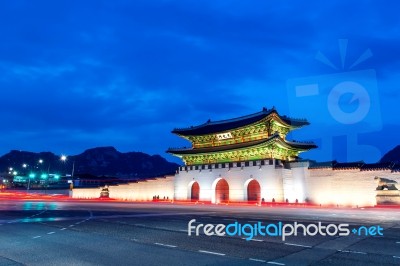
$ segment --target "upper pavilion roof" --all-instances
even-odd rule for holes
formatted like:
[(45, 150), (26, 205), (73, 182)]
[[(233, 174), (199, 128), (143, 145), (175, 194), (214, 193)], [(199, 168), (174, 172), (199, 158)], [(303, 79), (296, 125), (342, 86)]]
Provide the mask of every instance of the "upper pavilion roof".
[(312, 143), (298, 142), (288, 141), (281, 138), (279, 134), (275, 134), (270, 137), (266, 139), (257, 140), (229, 145), (212, 147), (196, 148), (197, 149), (191, 148), (171, 148), (166, 151), (169, 153), (182, 155), (187, 154), (197, 154), (215, 152), (220, 152), (239, 149), (244, 148), (249, 148), (261, 145), (270, 143), (274, 141), (285, 147), (293, 149), (306, 150), (316, 148), (316, 145)]
[(232, 119), (216, 121), (211, 122), (210, 120), (203, 124), (196, 126), (192, 126), (188, 128), (176, 128), (171, 132), (180, 135), (203, 135), (216, 133), (234, 129), (255, 123), (270, 115), (275, 114), (282, 122), (291, 127), (299, 127), (309, 125), (308, 121), (304, 119), (294, 119), (284, 116), (279, 115), (275, 108), (269, 109), (263, 108), (263, 110), (259, 112), (252, 114)]

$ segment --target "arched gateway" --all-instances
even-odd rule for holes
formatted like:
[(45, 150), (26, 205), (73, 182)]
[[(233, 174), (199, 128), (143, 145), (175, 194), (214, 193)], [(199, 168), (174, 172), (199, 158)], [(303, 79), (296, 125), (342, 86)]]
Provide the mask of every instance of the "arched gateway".
[(215, 189), (215, 203), (224, 203), (229, 202), (229, 186), (226, 180), (224, 179), (220, 179), (217, 183)]
[(247, 200), (250, 202), (254, 202), (259, 203), (261, 199), (261, 190), (259, 182), (253, 179), (253, 180), (250, 181), (247, 186)]
[(200, 186), (199, 186), (198, 182), (194, 182), (191, 187), (191, 201), (198, 201), (199, 199), (200, 190)]

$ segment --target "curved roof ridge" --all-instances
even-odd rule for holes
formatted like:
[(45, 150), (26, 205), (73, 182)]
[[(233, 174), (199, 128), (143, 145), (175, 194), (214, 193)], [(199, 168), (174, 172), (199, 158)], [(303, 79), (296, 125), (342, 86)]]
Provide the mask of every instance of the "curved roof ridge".
[(271, 114), (271, 113), (275, 113), (280, 119), (286, 123), (295, 127), (298, 127), (309, 124), (306, 119), (294, 119), (284, 115), (281, 116), (274, 107), (270, 109), (264, 107), (261, 111), (251, 114), (234, 118), (215, 121), (208, 120), (208, 121), (200, 125), (183, 128), (177, 128), (173, 129), (172, 133), (176, 133), (193, 132), (193, 134), (203, 134), (209, 133), (221, 132), (235, 128), (240, 127), (244, 125), (253, 123)]
[(193, 129), (200, 128), (204, 126), (211, 125), (216, 125), (225, 123), (229, 122), (233, 122), (240, 121), (240, 120), (254, 117), (258, 116), (262, 114), (268, 114), (272, 112), (273, 111), (277, 112), (274, 108), (272, 109), (268, 109), (264, 107), (263, 110), (255, 113), (238, 117), (234, 118), (219, 120), (215, 121), (211, 121), (210, 119), (206, 122), (202, 124), (196, 126), (192, 126), (183, 128), (176, 128), (173, 130), (188, 130)]

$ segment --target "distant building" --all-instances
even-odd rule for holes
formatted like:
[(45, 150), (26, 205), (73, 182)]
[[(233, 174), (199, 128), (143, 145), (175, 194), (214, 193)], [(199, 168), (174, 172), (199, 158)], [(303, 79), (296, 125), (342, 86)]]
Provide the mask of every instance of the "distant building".
[[(303, 203), (307, 202), (324, 205), (353, 206), (371, 206), (382, 203), (400, 204), (400, 194), (395, 185), (400, 181), (400, 176), (397, 172), (400, 166), (389, 164), (340, 163), (334, 162), (318, 163), (298, 158), (300, 153), (315, 148), (315, 144), (287, 140), (286, 136), (290, 131), (309, 125), (307, 121), (282, 116), (274, 109), (264, 109), (260, 112), (239, 118), (213, 122), (209, 121), (201, 125), (182, 129), (175, 129), (171, 132), (192, 142), (190, 148), (172, 148), (166, 151), (184, 160), (185, 165), (179, 168), (176, 175), (163, 178), (159, 178), (131, 184), (109, 187), (109, 197), (127, 200), (151, 200), (164, 198), (189, 201), (210, 202), (216, 204), (234, 202), (250, 202), (260, 204), (264, 202)], [(74, 189), (72, 197), (81, 198), (100, 197), (101, 188), (96, 189)]]

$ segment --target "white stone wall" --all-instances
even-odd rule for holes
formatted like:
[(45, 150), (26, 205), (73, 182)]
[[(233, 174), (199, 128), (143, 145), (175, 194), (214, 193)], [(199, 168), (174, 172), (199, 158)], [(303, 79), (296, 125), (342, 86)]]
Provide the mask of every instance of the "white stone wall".
[[(400, 184), (400, 173), (392, 173), (388, 170), (374, 171), (362, 171), (358, 169), (342, 170), (334, 170), (330, 168), (308, 169), (308, 162), (290, 163), (290, 167), (284, 167), (275, 161), (270, 165), (269, 160), (265, 160), (263, 166), (259, 160), (254, 167), (251, 161), (248, 167), (243, 163), (239, 166), (221, 168), (221, 164), (217, 165), (212, 165), (212, 169), (189, 169), (182, 168), (177, 175), (164, 178), (159, 178), (123, 185), (109, 187), (110, 197), (121, 200), (142, 201), (151, 201), (153, 197), (158, 195), (160, 199), (166, 198), (180, 200), (190, 200), (192, 183), (198, 182), (200, 187), (199, 200), (202, 201), (216, 203), (215, 194), (216, 183), (221, 179), (225, 179), (229, 186), (229, 202), (247, 202), (247, 186), (251, 180), (256, 180), (260, 184), (261, 196), (267, 202), (271, 202), (273, 198), (277, 202), (284, 202), (287, 198), (290, 204), (298, 200), (299, 204), (307, 201), (317, 204), (325, 205), (354, 206), (376, 206), (376, 190), (377, 184), (373, 177), (377, 176), (394, 180)], [(99, 198), (102, 188), (75, 188), (72, 193), (72, 198)]]
[(375, 176), (387, 178), (394, 180), (400, 183), (400, 173), (393, 173), (389, 170), (373, 171), (360, 171), (359, 169), (343, 170), (332, 170), (332, 168), (324, 168), (322, 169), (309, 169), (306, 176), (307, 196), (311, 201), (317, 204), (328, 205), (351, 206), (372, 206), (376, 205), (376, 190), (377, 184), (374, 178)]
[(100, 198), (101, 188), (74, 188), (70, 194), (70, 195), (73, 198), (86, 199)]
[[(109, 194), (110, 198), (121, 200), (138, 201), (149, 201), (153, 200), (153, 196), (159, 196), (160, 200), (168, 197), (171, 201), (174, 197), (174, 176), (168, 176), (164, 178), (149, 179), (145, 181), (141, 181), (137, 183), (132, 183), (113, 186), (109, 186)], [(81, 198), (85, 199), (94, 198), (99, 198), (100, 196), (101, 188), (74, 188), (72, 192), (72, 198)]]

